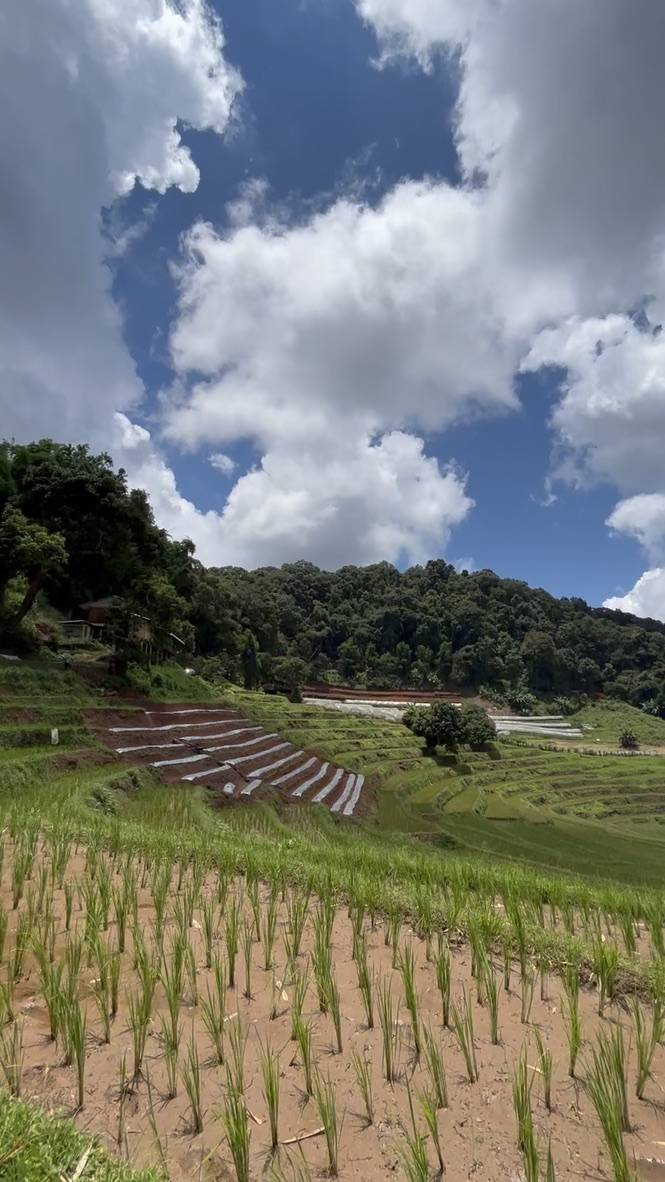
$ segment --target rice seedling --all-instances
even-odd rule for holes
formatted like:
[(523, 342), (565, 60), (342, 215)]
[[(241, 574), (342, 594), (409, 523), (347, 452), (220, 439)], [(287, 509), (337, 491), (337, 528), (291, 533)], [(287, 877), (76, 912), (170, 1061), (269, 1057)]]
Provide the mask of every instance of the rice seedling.
[(614, 1182), (638, 1182), (629, 1165), (623, 1134), (620, 1104), (616, 1090), (616, 1081), (607, 1075), (604, 1057), (594, 1049), (592, 1063), (585, 1080), (587, 1090), (596, 1111), (605, 1141), (613, 1172)]
[(269, 971), (273, 964), (273, 957), (277, 920), (277, 901), (275, 897), (271, 895), (264, 913), (261, 932), (264, 954), (264, 970)]
[(244, 1094), (245, 1084), (244, 1065), (248, 1035), (248, 1031), (238, 1016), (229, 1023), (230, 1068), (234, 1088), (240, 1094)]
[(227, 957), (228, 983), (229, 988), (235, 988), (235, 964), (239, 946), (239, 935), (240, 909), (235, 899), (227, 913), (225, 928), (225, 940)]
[(311, 1021), (305, 1021), (299, 1017), (294, 1020), (295, 1039), (299, 1051), (305, 1079), (305, 1093), (309, 1098), (313, 1093), (313, 1064), (312, 1043), (313, 1027)]
[(355, 961), (358, 980), (358, 986), (362, 999), (366, 1022), (368, 1029), (374, 1029), (374, 1012), (372, 978), (369, 967), (366, 932), (359, 935), (356, 945)]
[(453, 1003), (451, 1011), (451, 1022), (464, 1058), (469, 1082), (473, 1084), (478, 1080), (479, 1076), (475, 1045), (473, 1021), (473, 1015), (470, 997), (463, 990), (463, 1000), (460, 1007)]
[(208, 1034), (212, 1040), (217, 1061), (220, 1065), (224, 1063), (224, 1038), (225, 1004), (224, 993), (217, 990), (211, 991), (208, 986), (207, 995), (201, 1002), (201, 1016)]
[(520, 1019), (522, 1024), (528, 1024), (530, 1020), (535, 984), (535, 971), (531, 966), (527, 966), (526, 971), (522, 974), (521, 983), (521, 1008)]
[(243, 992), (243, 996), (248, 1000), (252, 1000), (251, 981), (253, 941), (253, 929), (252, 924), (245, 919), (243, 922), (242, 935), (242, 944), (244, 965), (245, 981)]
[(105, 860), (101, 860), (98, 868), (96, 880), (97, 884), (101, 925), (101, 930), (106, 931), (108, 928), (111, 905), (112, 885), (112, 873), (109, 865)]
[(0, 1067), (10, 1094), (20, 1099), (22, 1084), (24, 1053), (23, 1043), (24, 1025), (22, 1020), (12, 1023), (9, 1029), (0, 1029)]
[(597, 1044), (592, 1053), (594, 1061), (602, 1068), (606, 1082), (611, 1085), (614, 1094), (623, 1132), (631, 1132), (631, 1126), (628, 1102), (626, 1052), (622, 1026), (616, 1026), (608, 1034), (603, 1029), (598, 1032)]
[(205, 967), (209, 970), (212, 966), (213, 946), (216, 935), (216, 912), (213, 902), (209, 900), (203, 900), (201, 909), (202, 927), (204, 940), (205, 954)]
[(145, 1050), (150, 1012), (147, 1003), (146, 994), (142, 991), (127, 994), (127, 1000), (129, 1015), (129, 1024), (132, 1036), (133, 1062), (132, 1076), (135, 1082), (140, 1076)]
[(8, 916), (4, 907), (0, 902), (0, 963), (2, 963), (4, 952), (8, 927)]
[(433, 1090), (437, 1108), (448, 1108), (448, 1096), (446, 1072), (442, 1049), (436, 1041), (430, 1027), (424, 1026), (424, 1053), (425, 1063)]
[(145, 1078), (148, 1102), (148, 1120), (158, 1154), (161, 1169), (165, 1177), (168, 1177), (168, 1161), (166, 1151), (159, 1133), (155, 1116), (152, 1087), (152, 1083), (149, 1070), (146, 1069)]
[(109, 1044), (111, 1037), (111, 1023), (112, 1017), (111, 1008), (111, 986), (110, 963), (106, 947), (102, 943), (101, 939), (98, 939), (95, 955), (97, 976), (92, 985), (92, 989), (102, 1025), (103, 1037), (103, 1042)]
[(438, 1124), (438, 1106), (434, 1097), (429, 1092), (424, 1092), (419, 1095), (420, 1106), (435, 1149), (439, 1165), (439, 1172), (442, 1177), (445, 1172), (445, 1167)]
[(320, 1119), (324, 1129), (328, 1158), (328, 1172), (331, 1177), (338, 1177), (338, 1159), (342, 1125), (343, 1121), (338, 1117), (336, 1102), (335, 1088), (329, 1077), (324, 1080), (317, 1071), (314, 1083), (314, 1094)]
[(64, 885), (65, 917), (65, 931), (70, 932), (75, 892), (75, 884), (68, 880)]
[(494, 969), (489, 957), (485, 956), (481, 969), (483, 984), (483, 989), (490, 1019), (490, 1037), (493, 1045), (499, 1045), (499, 990)]
[(271, 1134), (271, 1150), (276, 1151), (279, 1141), (278, 1133), (279, 1117), (280, 1077), (280, 1063), (279, 1054), (273, 1051), (270, 1045), (260, 1044), (260, 1057), (264, 1099), (268, 1112)]
[(193, 1027), (192, 1034), (188, 1044), (184, 1062), (181, 1069), (181, 1076), (190, 1106), (192, 1131), (196, 1134), (202, 1133), (203, 1127), (203, 1114), (201, 1094), (201, 1075), (200, 1062)]
[(185, 967), (189, 989), (191, 1004), (196, 1007), (199, 1001), (198, 986), (198, 970), (195, 953), (188, 939), (185, 950)]
[(510, 937), (505, 933), (501, 941), (503, 965), (503, 979), (504, 991), (510, 993), (510, 987), (512, 967), (512, 943)]
[(552, 1088), (553, 1066), (553, 1059), (551, 1051), (545, 1047), (540, 1029), (535, 1028), (535, 1037), (538, 1050), (539, 1064), (539, 1068), (543, 1084), (543, 1098), (545, 1106), (548, 1112), (552, 1112)]
[(398, 1068), (399, 1029), (398, 1023), (399, 1013), (399, 1001), (395, 1002), (393, 998), (391, 981), (387, 978), (383, 978), (377, 981), (377, 1000), (382, 1036), (383, 1060), (383, 1071), (387, 1082), (391, 1084), (396, 1081)]
[(260, 938), (261, 928), (261, 911), (258, 878), (253, 877), (247, 881), (247, 895), (249, 899), (252, 912), (254, 930), (257, 942)]
[(341, 1002), (340, 993), (337, 981), (333, 971), (328, 979), (328, 1003), (327, 1007), (332, 1017), (336, 1040), (337, 1053), (341, 1055), (343, 1048)]
[(76, 997), (78, 993), (79, 982), (83, 949), (83, 942), (77, 931), (70, 935), (65, 948), (65, 974), (67, 994), (72, 999)]
[(552, 1154), (551, 1137), (548, 1143), (548, 1147), (544, 1175), (544, 1182), (556, 1182), (556, 1175), (553, 1156)]
[(602, 1016), (606, 1001), (612, 1001), (615, 994), (619, 963), (618, 950), (614, 944), (607, 944), (602, 936), (595, 942), (593, 952), (593, 966), (598, 982), (598, 1013)]
[(77, 1001), (68, 1006), (66, 1021), (69, 1029), (69, 1039), (73, 1049), (77, 1075), (77, 1109), (82, 1109), (84, 1105), (86, 1048), (87, 1040), (87, 1022), (85, 1012)]
[(517, 1122), (517, 1140), (522, 1158), (526, 1182), (539, 1182), (540, 1174), (539, 1158), (531, 1107), (531, 1081), (528, 1074), (528, 1067), (525, 1050), (523, 1051), (513, 1075), (512, 1091), (514, 1108)]
[(578, 1055), (582, 1044), (582, 1028), (579, 1007), (579, 977), (576, 967), (570, 965), (564, 977), (564, 996), (562, 1000), (562, 1011), (566, 1024), (566, 1033), (569, 1049), (569, 1056), (568, 1073), (571, 1078), (575, 1077), (576, 1064)]
[(59, 1024), (63, 993), (63, 966), (59, 964), (52, 964), (45, 959), (40, 964), (40, 985), (49, 1018), (49, 1034), (51, 1041), (55, 1042), (58, 1035)]
[(443, 1027), (449, 1027), (450, 1009), (451, 987), (452, 978), (450, 950), (446, 940), (440, 939), (435, 964), (437, 985), (441, 998)]
[(182, 1028), (178, 1021), (167, 1020), (162, 1016), (160, 1036), (163, 1048), (167, 1080), (167, 1099), (173, 1099), (177, 1094), (178, 1066), (179, 1052)]
[(632, 914), (625, 914), (620, 917), (620, 924), (625, 951), (628, 956), (632, 956), (636, 953), (637, 947), (636, 942), (635, 921)]
[(302, 970), (297, 970), (293, 979), (293, 996), (291, 1014), (291, 1039), (295, 1041), (296, 1037), (295, 1027), (297, 1022), (301, 1020), (304, 1003), (309, 983), (309, 968)]
[(398, 966), (404, 988), (405, 998), (405, 1004), (411, 1019), (412, 1033), (416, 1058), (419, 1059), (421, 1050), (419, 1003), (415, 980), (415, 959), (412, 945), (410, 941), (398, 955)]
[(11, 886), (12, 896), (12, 909), (17, 910), (23, 897), (26, 879), (28, 878), (32, 867), (33, 858), (32, 851), (23, 847), (19, 847), (15, 852), (12, 870)]
[(363, 1103), (365, 1111), (365, 1117), (368, 1127), (374, 1123), (374, 1110), (371, 1063), (364, 1054), (361, 1056), (354, 1047), (351, 1053), (351, 1060), (358, 1087)]
[(428, 1182), (429, 1174), (429, 1164), (425, 1138), (419, 1129), (416, 1121), (411, 1091), (407, 1083), (411, 1122), (411, 1129), (402, 1128), (402, 1143), (397, 1147), (408, 1182)]
[(224, 1106), (222, 1112), (222, 1121), (230, 1151), (233, 1159), (236, 1174), (237, 1182), (249, 1182), (250, 1174), (250, 1132), (248, 1115), (243, 1094), (236, 1089), (230, 1075), (229, 1075)]
[(643, 1099), (647, 1080), (652, 1077), (652, 1067), (654, 1055), (660, 1041), (659, 1037), (662, 1033), (661, 1023), (657, 1013), (654, 1013), (651, 1030), (647, 1031), (644, 1014), (637, 998), (632, 998), (633, 1027), (635, 1034), (637, 1061), (636, 1095), (639, 1099)]
[(18, 983), (22, 976), (26, 952), (31, 939), (32, 933), (30, 919), (27, 913), (19, 914), (14, 937), (14, 947), (8, 961), (8, 970), (14, 984)]
[(540, 983), (540, 1001), (545, 1002), (548, 998), (548, 983), (549, 961), (547, 955), (543, 952), (539, 952), (537, 959), (537, 964)]

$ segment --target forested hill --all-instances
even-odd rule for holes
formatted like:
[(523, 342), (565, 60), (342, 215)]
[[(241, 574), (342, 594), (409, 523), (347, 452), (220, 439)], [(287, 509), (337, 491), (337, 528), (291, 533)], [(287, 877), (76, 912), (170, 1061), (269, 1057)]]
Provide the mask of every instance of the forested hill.
[(581, 599), (560, 599), (489, 571), (466, 574), (439, 559), (401, 572), (386, 563), (323, 572), (306, 561), (248, 572), (235, 568), (206, 569), (196, 560), (192, 543), (172, 541), (155, 523), (145, 494), (128, 490), (125, 475), (114, 471), (109, 456), (94, 456), (83, 446), (65, 446), (45, 440), (27, 445), (0, 446), (0, 642), (18, 647), (29, 645), (40, 610), (77, 615), (83, 602), (102, 596), (117, 596), (116, 635), (135, 612), (149, 616), (156, 631), (177, 633), (210, 671), (252, 685), (274, 677), (294, 683), (325, 678), (373, 687), (496, 687), (516, 701), (527, 691), (563, 695), (601, 691), (639, 704), (652, 699), (665, 709), (665, 624), (587, 606)]

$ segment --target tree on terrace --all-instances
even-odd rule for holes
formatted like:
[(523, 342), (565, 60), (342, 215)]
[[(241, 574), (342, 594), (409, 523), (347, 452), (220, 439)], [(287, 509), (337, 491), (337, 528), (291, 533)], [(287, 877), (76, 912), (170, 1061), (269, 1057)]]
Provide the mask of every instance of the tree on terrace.
[(429, 706), (412, 706), (405, 711), (402, 718), (404, 725), (416, 735), (424, 740), (425, 751), (429, 753), (434, 751), (436, 747), (443, 747), (447, 750), (453, 752), (465, 741), (465, 728), (463, 715), (460, 709), (444, 702), (436, 702)]

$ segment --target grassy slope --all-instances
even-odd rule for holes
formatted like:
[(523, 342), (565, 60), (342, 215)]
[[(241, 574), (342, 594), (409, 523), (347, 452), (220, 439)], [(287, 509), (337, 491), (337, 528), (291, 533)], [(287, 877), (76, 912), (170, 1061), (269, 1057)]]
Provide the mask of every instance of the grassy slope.
[[(258, 722), (284, 733), (291, 741), (368, 775), (378, 788), (378, 820), (381, 827), (455, 842), (466, 849), (595, 877), (612, 876), (625, 883), (663, 884), (665, 853), (665, 755), (636, 759), (545, 750), (529, 744), (498, 744), (495, 754), (465, 752), (453, 756), (424, 757), (420, 742), (398, 724), (290, 704), (283, 698), (230, 691), (227, 698)], [(616, 735), (626, 724), (652, 738), (665, 724), (626, 707), (607, 704), (587, 708), (585, 715), (603, 736)]]

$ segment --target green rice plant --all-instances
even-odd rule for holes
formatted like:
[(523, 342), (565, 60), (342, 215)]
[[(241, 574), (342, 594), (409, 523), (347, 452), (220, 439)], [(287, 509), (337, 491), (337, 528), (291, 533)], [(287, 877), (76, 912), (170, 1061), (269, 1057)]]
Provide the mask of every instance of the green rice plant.
[(527, 965), (526, 971), (522, 974), (521, 983), (521, 1012), (520, 1019), (522, 1024), (529, 1024), (533, 1002), (535, 983), (535, 972), (532, 966)]
[(214, 904), (211, 900), (204, 900), (201, 907), (202, 927), (205, 950), (205, 967), (209, 970), (212, 966), (213, 946), (216, 935), (217, 926), (216, 921), (216, 912)]
[(439, 1172), (442, 1177), (446, 1170), (442, 1149), (440, 1135), (438, 1125), (438, 1106), (435, 1098), (429, 1092), (424, 1092), (419, 1095), (420, 1106), (435, 1149), (439, 1165)]
[(4, 952), (8, 927), (8, 915), (4, 907), (0, 902), (0, 963), (2, 963)]
[(141, 990), (135, 993), (128, 993), (127, 998), (129, 1017), (129, 1024), (132, 1035), (133, 1063), (132, 1077), (136, 1082), (140, 1077), (145, 1050), (150, 1013), (145, 992)]
[(449, 1027), (452, 974), (450, 950), (447, 941), (440, 939), (437, 952), (435, 964), (437, 986), (441, 997), (442, 1013), (443, 1027)]
[(294, 960), (299, 956), (309, 903), (309, 894), (304, 895), (294, 889), (287, 899), (287, 916), (288, 928), (291, 935), (291, 947)]
[(225, 996), (216, 989), (212, 992), (208, 986), (206, 997), (201, 1000), (201, 1015), (206, 1029), (213, 1043), (217, 1061), (220, 1065), (224, 1063), (224, 1034), (225, 1012)]
[(182, 994), (184, 973), (184, 959), (185, 955), (182, 940), (176, 936), (172, 946), (170, 959), (164, 958), (161, 969), (160, 978), (165, 994), (172, 1022), (177, 1022), (178, 1013)]
[(643, 902), (643, 914), (650, 933), (652, 949), (655, 956), (659, 958), (665, 958), (665, 941), (664, 937), (665, 907), (663, 899), (654, 895), (648, 895)]
[(247, 881), (247, 895), (249, 899), (252, 912), (254, 930), (257, 942), (260, 938), (261, 926), (261, 911), (258, 878), (253, 878)]
[(264, 970), (269, 971), (273, 964), (273, 956), (275, 940), (277, 920), (277, 901), (275, 897), (271, 895), (264, 913), (261, 931), (261, 935), (264, 953)]
[(103, 1042), (109, 1044), (111, 1037), (111, 988), (110, 965), (107, 948), (99, 938), (95, 949), (96, 977), (92, 984), (92, 989), (102, 1025), (103, 1037)]
[(625, 914), (620, 917), (620, 924), (625, 951), (628, 956), (633, 956), (636, 952), (637, 947), (636, 942), (635, 921), (632, 914)]
[(324, 1014), (328, 1012), (329, 985), (332, 974), (332, 947), (328, 934), (329, 928), (326, 911), (320, 906), (314, 914), (313, 924), (314, 928), (314, 940), (311, 960), (317, 991), (320, 1012)]
[(239, 934), (240, 910), (236, 899), (227, 912), (225, 928), (225, 940), (227, 957), (228, 983), (229, 988), (235, 988), (235, 963), (239, 948)]
[(358, 986), (361, 996), (365, 1013), (367, 1029), (374, 1029), (374, 1013), (372, 979), (369, 967), (367, 941), (367, 933), (361, 932), (356, 942), (356, 951), (355, 958)]
[(576, 1064), (578, 1055), (582, 1044), (582, 1028), (579, 1007), (579, 976), (576, 967), (570, 965), (563, 978), (565, 992), (562, 1001), (562, 1011), (566, 1024), (566, 1032), (569, 1049), (569, 1056), (568, 1073), (571, 1078), (575, 1077)]
[(399, 911), (391, 916), (389, 929), (390, 943), (392, 951), (392, 966), (393, 970), (397, 970), (398, 966), (399, 944), (402, 922), (402, 916)]
[(201, 1073), (200, 1062), (193, 1027), (192, 1034), (187, 1047), (185, 1059), (181, 1069), (181, 1077), (189, 1103), (191, 1114), (191, 1129), (196, 1134), (200, 1134), (203, 1129), (203, 1114), (201, 1094)]
[(411, 1129), (402, 1128), (402, 1140), (398, 1147), (399, 1154), (408, 1182), (428, 1182), (429, 1176), (429, 1164), (426, 1145), (426, 1139), (420, 1131), (416, 1121), (410, 1087), (407, 1083), (411, 1122)]
[(661, 1024), (658, 1020), (658, 1015), (654, 1014), (651, 1030), (647, 1031), (643, 1012), (637, 998), (632, 998), (633, 1027), (635, 1034), (637, 1061), (637, 1067), (636, 1094), (639, 1099), (643, 1099), (647, 1080), (652, 1077), (652, 1065), (654, 1055), (660, 1041), (658, 1035), (662, 1033)]
[(164, 1177), (168, 1177), (168, 1161), (166, 1151), (159, 1133), (155, 1116), (151, 1077), (148, 1069), (146, 1069), (145, 1078), (148, 1102), (148, 1120), (158, 1154), (161, 1168)]
[(556, 1175), (551, 1144), (551, 1136), (548, 1143), (548, 1148), (544, 1176), (544, 1182), (556, 1182)]
[(531, 1106), (531, 1080), (529, 1079), (526, 1052), (523, 1050), (513, 1075), (512, 1091), (514, 1108), (517, 1122), (517, 1140), (522, 1158), (526, 1182), (539, 1182), (540, 1174), (539, 1158)]
[(412, 1033), (416, 1058), (419, 1059), (421, 1050), (419, 1003), (415, 980), (415, 959), (412, 945), (410, 941), (399, 953), (398, 960), (398, 966), (404, 988), (405, 998), (405, 1004), (411, 1019)]
[(75, 884), (68, 880), (64, 885), (65, 917), (65, 931), (70, 932), (75, 892)]
[(377, 980), (376, 992), (382, 1036), (383, 1060), (383, 1072), (388, 1083), (392, 1084), (397, 1080), (398, 1064), (399, 1036), (399, 1001), (395, 1002), (393, 998), (391, 981), (386, 977)]
[(520, 967), (521, 977), (525, 977), (527, 970), (528, 946), (528, 936), (521, 902), (512, 898), (507, 909), (508, 918), (511, 923), (514, 941), (517, 950)]
[(599, 1119), (612, 1167), (614, 1182), (637, 1182), (636, 1176), (629, 1166), (628, 1157), (623, 1135), (621, 1111), (616, 1089), (616, 1082), (607, 1072), (605, 1057), (594, 1048), (592, 1055), (592, 1063), (585, 1080), (586, 1087)]
[(451, 1017), (452, 1027), (455, 1033), (465, 1061), (469, 1082), (473, 1084), (478, 1080), (479, 1076), (475, 1045), (473, 1021), (473, 1013), (470, 998), (463, 989), (463, 1001), (459, 1007), (454, 1003), (451, 1010)]
[(106, 931), (108, 928), (111, 905), (112, 887), (112, 874), (109, 864), (104, 860), (100, 860), (96, 878), (100, 908), (101, 930)]
[(61, 1006), (64, 992), (63, 987), (63, 964), (51, 964), (45, 957), (40, 963), (40, 985), (49, 1018), (49, 1034), (51, 1041), (55, 1042), (58, 1034)]
[(364, 1105), (366, 1122), (368, 1126), (374, 1124), (374, 1110), (371, 1063), (364, 1054), (361, 1056), (354, 1047), (351, 1053), (351, 1061), (359, 1091)]
[(503, 979), (504, 991), (510, 993), (510, 987), (512, 967), (512, 942), (509, 935), (504, 934), (501, 941), (503, 965)]
[(119, 951), (115, 950), (110, 956), (109, 961), (109, 978), (110, 1000), (110, 1014), (113, 1021), (117, 1015), (119, 991), (122, 963)]
[(598, 983), (598, 1014), (602, 1016), (606, 1001), (612, 1001), (615, 994), (619, 963), (618, 949), (615, 945), (605, 942), (604, 938), (600, 937), (594, 942), (592, 964)]
[(309, 983), (309, 966), (305, 969), (296, 970), (293, 979), (293, 996), (291, 1012), (291, 1039), (296, 1041), (296, 1023), (302, 1019), (302, 1013), (305, 999)]
[(279, 1141), (278, 1131), (279, 1121), (280, 1075), (280, 1061), (279, 1054), (273, 1051), (269, 1044), (260, 1044), (260, 1058), (264, 1098), (268, 1112), (271, 1134), (271, 1148), (273, 1152), (277, 1149)]
[(28, 878), (31, 871), (33, 859), (32, 851), (28, 848), (21, 847), (16, 849), (14, 859), (12, 870), (11, 886), (12, 896), (12, 909), (17, 910), (23, 897), (26, 879)]
[(543, 1098), (545, 1106), (548, 1112), (552, 1112), (552, 1088), (553, 1066), (553, 1059), (551, 1051), (545, 1047), (542, 1036), (541, 1031), (536, 1027), (534, 1031), (538, 1050), (539, 1062), (539, 1069), (543, 1083)]
[(247, 1110), (243, 1094), (237, 1090), (229, 1073), (227, 1081), (227, 1089), (224, 1106), (222, 1112), (222, 1121), (230, 1151), (233, 1159), (236, 1174), (237, 1182), (249, 1182), (250, 1176), (250, 1131)]
[(79, 983), (83, 950), (83, 942), (77, 930), (70, 934), (65, 949), (65, 959), (64, 957), (66, 986), (69, 998), (74, 999), (78, 994)]
[(193, 948), (188, 939), (185, 950), (185, 967), (188, 983), (191, 1001), (192, 1006), (198, 1006), (199, 997), (198, 988), (198, 970), (195, 953)]
[(448, 1098), (447, 1081), (443, 1053), (432, 1032), (430, 1027), (424, 1026), (424, 1054), (425, 1062), (433, 1090), (437, 1108), (448, 1108)]
[(309, 1098), (313, 1093), (313, 1066), (312, 1043), (313, 1027), (311, 1021), (305, 1021), (299, 1017), (294, 1021), (295, 1038), (299, 1051), (305, 1079), (305, 1093)]
[(243, 996), (248, 1000), (252, 1000), (251, 981), (253, 941), (253, 925), (245, 919), (243, 923), (241, 943), (242, 941), (245, 977), (245, 983), (243, 991)]
[(352, 959), (356, 961), (358, 944), (364, 935), (364, 922), (365, 914), (364, 903), (358, 900), (356, 903), (349, 906), (349, 916), (351, 920), (352, 934)]
[(623, 1132), (631, 1132), (631, 1126), (628, 1101), (626, 1052), (622, 1026), (616, 1026), (607, 1034), (603, 1029), (598, 1032), (597, 1044), (592, 1053), (594, 1060), (603, 1070), (605, 1079), (611, 1085), (614, 1094)]
[(485, 956), (480, 970), (483, 982), (483, 989), (490, 1019), (490, 1032), (492, 1045), (499, 1045), (499, 990), (494, 969), (489, 957)]
[(19, 914), (14, 935), (14, 946), (8, 961), (9, 972), (15, 985), (20, 980), (23, 973), (26, 952), (32, 936), (32, 930), (28, 913)]
[(245, 1088), (245, 1078), (244, 1069), (246, 1049), (248, 1037), (248, 1030), (237, 1015), (229, 1024), (230, 1066), (234, 1088), (240, 1094), (244, 1094)]
[(341, 1002), (340, 993), (337, 981), (333, 970), (329, 978), (328, 985), (328, 1009), (332, 1018), (336, 1039), (337, 1053), (341, 1055), (343, 1048)]
[(178, 1068), (179, 1051), (182, 1032), (181, 1024), (176, 1020), (175, 1026), (170, 1017), (168, 1021), (162, 1015), (160, 1036), (164, 1052), (167, 1080), (167, 1099), (173, 1099), (177, 1094)]
[(126, 944), (126, 936), (129, 906), (128, 897), (125, 889), (118, 887), (114, 887), (112, 891), (111, 901), (112, 905), (119, 951), (124, 954)]
[(544, 951), (540, 951), (537, 957), (537, 964), (540, 983), (540, 1001), (545, 1002), (548, 998), (548, 974), (550, 966), (548, 957)]
[(69, 1028), (69, 1039), (73, 1049), (77, 1075), (77, 1107), (80, 1111), (84, 1105), (86, 1048), (87, 1042), (87, 1022), (85, 1013), (78, 1001), (71, 1003), (68, 1007), (66, 1020)]
[(23, 1041), (24, 1025), (23, 1020), (12, 1023), (9, 1028), (0, 1029), (0, 1067), (10, 1094), (18, 1099), (21, 1095), (24, 1055)]
[(314, 1082), (314, 1094), (320, 1119), (324, 1129), (328, 1158), (328, 1172), (331, 1177), (337, 1177), (339, 1149), (343, 1119), (339, 1118), (337, 1111), (335, 1087), (329, 1077), (324, 1079), (317, 1071)]

